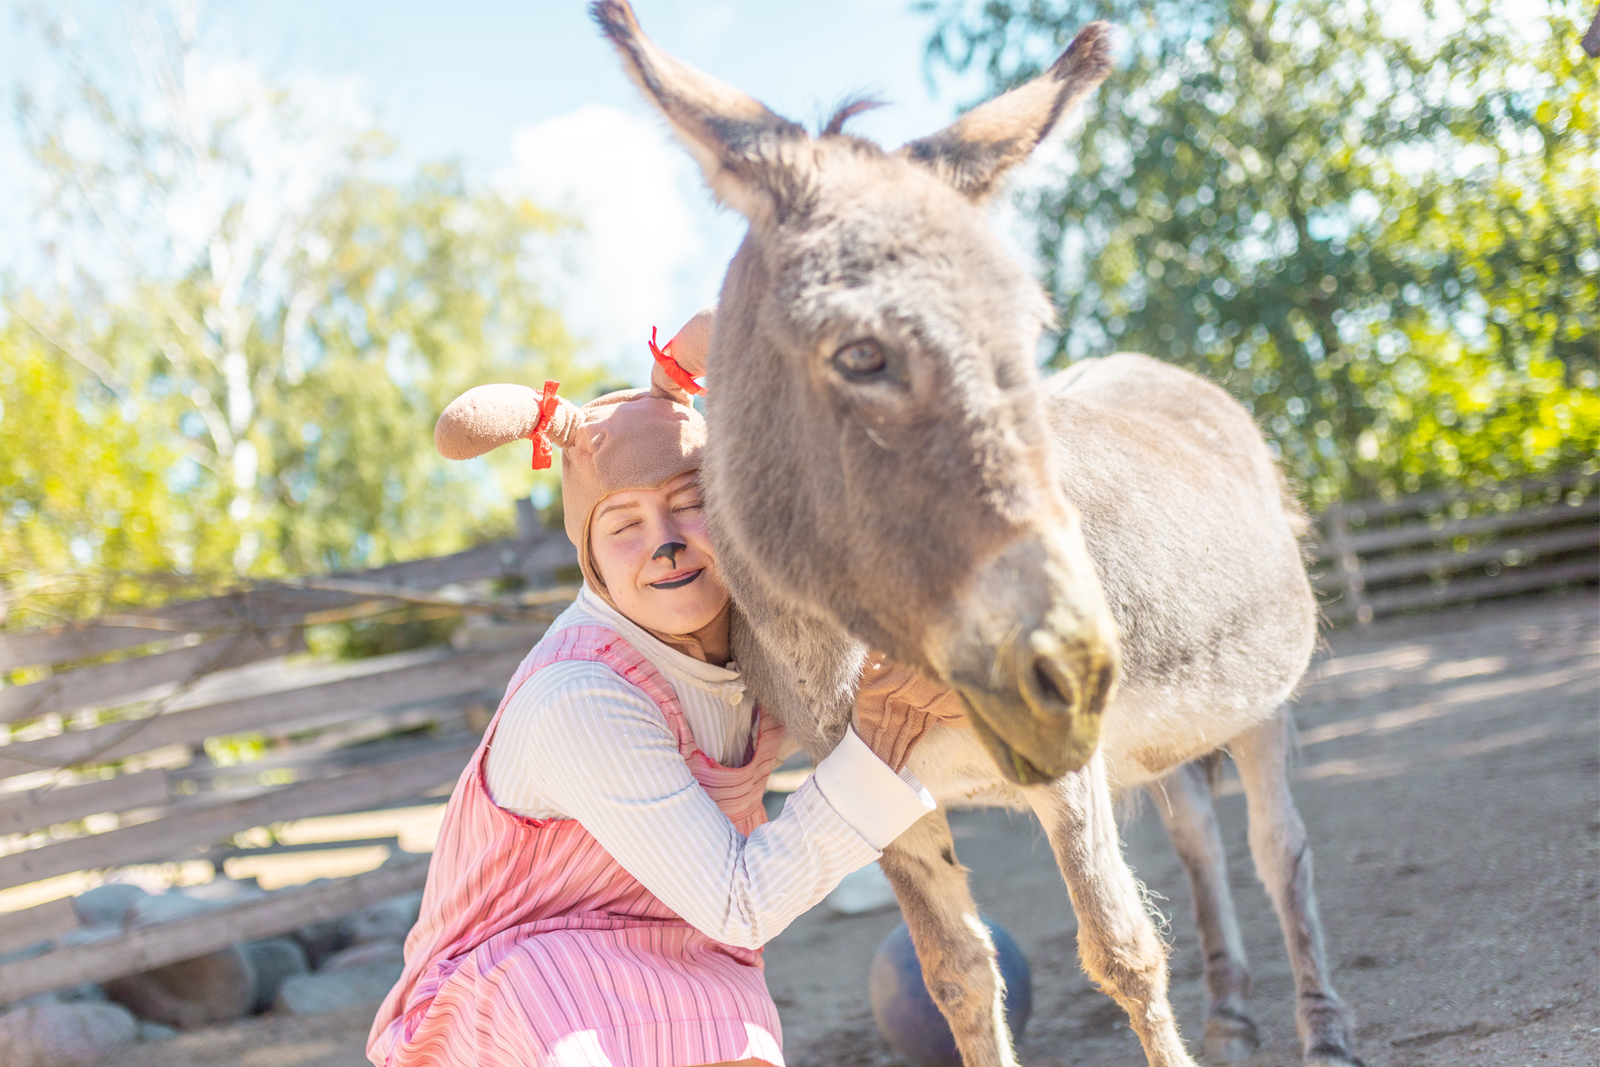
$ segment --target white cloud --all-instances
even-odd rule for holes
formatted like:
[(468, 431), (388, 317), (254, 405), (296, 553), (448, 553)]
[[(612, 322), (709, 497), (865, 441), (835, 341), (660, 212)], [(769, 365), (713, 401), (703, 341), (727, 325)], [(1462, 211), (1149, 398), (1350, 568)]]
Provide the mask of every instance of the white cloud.
[(653, 326), (659, 327), (663, 344), (696, 309), (716, 299), (725, 268), (744, 229), (742, 218), (715, 209), (693, 162), (656, 123), (608, 105), (593, 104), (516, 131), (511, 142), (512, 167), (500, 176), (502, 187), (578, 219), (583, 229), (572, 237), (553, 295), (571, 330), (588, 342), (591, 352), (624, 380), (642, 382), (648, 375), (650, 357), (645, 343)]

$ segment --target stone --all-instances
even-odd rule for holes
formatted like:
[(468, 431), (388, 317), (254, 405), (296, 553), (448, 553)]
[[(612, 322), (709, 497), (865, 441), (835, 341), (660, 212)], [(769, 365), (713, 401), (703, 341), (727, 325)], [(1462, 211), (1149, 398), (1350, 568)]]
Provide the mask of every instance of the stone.
[(204, 900), (193, 898), (175, 890), (159, 895), (148, 895), (134, 900), (126, 915), (126, 925), (130, 930), (152, 925), (184, 921), (229, 905), (226, 900)]
[(310, 969), (304, 949), (297, 941), (288, 937), (276, 937), (247, 943), (240, 947), (249, 961), (255, 978), (254, 996), (251, 1011), (258, 1013), (270, 1010), (276, 998), (278, 990), (285, 979), (294, 975), (308, 973)]
[(371, 941), (350, 947), (328, 957), (319, 969), (319, 973), (328, 973), (380, 964), (387, 965), (404, 964), (404, 951), (401, 942), (393, 940)]
[(171, 1027), (147, 1021), (140, 1021), (137, 1025), (137, 1039), (141, 1042), (153, 1042), (164, 1041), (177, 1036), (178, 1031)]
[(311, 969), (317, 969), (327, 957), (349, 946), (350, 942), (342, 920), (332, 919), (309, 924), (294, 931), (290, 935), (303, 947)]
[(330, 973), (321, 972), (289, 977), (280, 987), (275, 1007), (276, 1011), (299, 1016), (319, 1014), (358, 1005), (376, 1007), (399, 980), (402, 968), (397, 964), (381, 963), (349, 968)]
[(93, 888), (73, 898), (73, 907), (80, 923), (86, 926), (114, 925), (119, 927), (125, 924), (128, 913), (138, 901), (149, 896), (141, 887), (129, 884), (111, 883)]
[(237, 879), (218, 877), (211, 881), (184, 887), (176, 892), (187, 898), (210, 902), (234, 904), (264, 898), (268, 895), (260, 886), (255, 878)]
[(423, 891), (418, 891), (385, 900), (358, 910), (345, 916), (343, 923), (350, 944), (357, 945), (372, 941), (393, 940), (403, 941), (419, 917)]
[(118, 1048), (132, 1042), (136, 1035), (136, 1020), (124, 1009), (111, 1004), (90, 1002), (65, 1003), (53, 1002), (36, 1002), (0, 1014), (0, 1063), (8, 1067), (85, 1067), (101, 1063)]
[(850, 916), (867, 914), (895, 906), (897, 901), (893, 888), (877, 863), (871, 863), (845, 876), (836, 887), (824, 899), (824, 903), (836, 914)]
[(230, 946), (225, 949), (144, 972), (115, 979), (104, 983), (105, 994), (113, 1001), (124, 1006), (140, 1019), (186, 1030), (240, 1018), (254, 1006), (256, 995), (256, 980), (248, 958), (239, 946)]

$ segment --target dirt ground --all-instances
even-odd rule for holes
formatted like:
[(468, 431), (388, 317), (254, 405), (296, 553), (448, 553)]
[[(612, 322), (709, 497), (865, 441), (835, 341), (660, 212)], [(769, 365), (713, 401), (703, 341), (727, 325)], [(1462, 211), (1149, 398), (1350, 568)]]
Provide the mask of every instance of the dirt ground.
[[(1358, 1015), (1360, 1053), (1369, 1067), (1600, 1064), (1600, 659), (1600, 601), (1585, 595), (1506, 602), (1337, 633), (1318, 658), (1297, 710), (1302, 746), (1296, 794), (1316, 851), (1316, 880), (1337, 988)], [(970, 868), (979, 906), (1011, 932), (1031, 962), (1036, 1006), (1018, 1050), (1026, 1067), (1144, 1064), (1136, 1041), (1116, 1005), (1093, 990), (1076, 965), (1073, 915), (1041, 831), (1029, 816), (969, 811), (953, 818), (959, 858)], [(899, 1064), (872, 1023), (865, 976), (877, 944), (900, 921), (897, 911), (844, 919), (818, 909), (801, 918), (767, 949), (769, 985), (784, 1017), (786, 1054), (792, 1067)], [(118, 1055), (123, 1067), (358, 1067), (371, 1009), (303, 1019), (270, 1017), (185, 1035)], [(1254, 981), (1252, 1008), (1264, 1042), (1247, 1067), (1288, 1067), (1299, 1062), (1292, 1017), (1292, 983), (1275, 918), (1252, 870), (1246, 845), (1243, 797), (1230, 776), (1217, 801)], [(1186, 881), (1148, 801), (1123, 826), (1129, 860), (1170, 917), (1174, 1003), (1182, 1031), (1197, 1053), (1205, 1011)]]

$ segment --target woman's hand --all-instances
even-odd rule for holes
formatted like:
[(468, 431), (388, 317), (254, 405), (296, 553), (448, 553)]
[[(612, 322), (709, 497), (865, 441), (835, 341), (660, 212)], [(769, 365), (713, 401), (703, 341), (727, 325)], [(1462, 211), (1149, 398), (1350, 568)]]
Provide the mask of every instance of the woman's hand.
[(869, 651), (858, 692), (853, 719), (855, 732), (881, 760), (897, 772), (903, 768), (914, 746), (935, 722), (960, 727), (967, 726), (963, 703), (955, 691), (926, 679), (911, 670), (888, 663), (880, 652)]

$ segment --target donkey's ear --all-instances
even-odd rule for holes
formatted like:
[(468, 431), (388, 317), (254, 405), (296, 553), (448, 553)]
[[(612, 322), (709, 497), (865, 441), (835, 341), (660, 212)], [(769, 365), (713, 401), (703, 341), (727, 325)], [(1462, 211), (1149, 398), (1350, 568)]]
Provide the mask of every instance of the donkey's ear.
[(798, 190), (802, 153), (795, 151), (809, 140), (803, 128), (779, 116), (749, 96), (685, 64), (660, 49), (643, 34), (630, 4), (623, 0), (595, 0), (589, 5), (592, 17), (617, 48), (628, 74), (660, 111), (700, 165), (710, 187), (720, 201), (752, 219), (773, 209)]
[(971, 110), (945, 130), (903, 146), (898, 154), (927, 167), (958, 192), (979, 201), (989, 195), (1007, 170), (1024, 160), (1050, 131), (1058, 120), (1104, 80), (1112, 67), (1111, 48), (1112, 27), (1103, 21), (1085, 26), (1051, 68), (1041, 76)]

